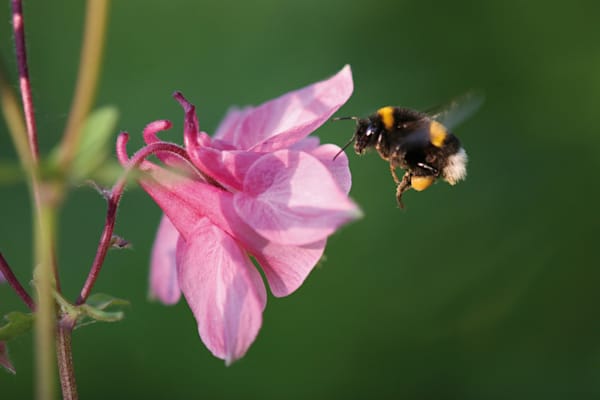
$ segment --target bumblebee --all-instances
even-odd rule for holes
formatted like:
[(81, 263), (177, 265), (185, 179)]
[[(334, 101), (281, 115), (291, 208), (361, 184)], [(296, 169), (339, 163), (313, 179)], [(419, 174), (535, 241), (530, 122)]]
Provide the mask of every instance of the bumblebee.
[[(411, 188), (417, 191), (423, 191), (440, 178), (453, 185), (466, 178), (467, 154), (459, 140), (449, 129), (475, 111), (480, 105), (483, 99), (480, 94), (468, 93), (433, 113), (422, 112), (411, 109), (391, 106), (382, 107), (367, 118), (351, 117), (336, 118), (333, 120), (356, 120), (356, 128), (354, 134), (348, 143), (341, 149), (339, 154), (348, 146), (354, 142), (354, 149), (357, 154), (363, 154), (368, 148), (375, 148), (383, 160), (388, 161), (392, 177), (397, 186), (396, 195), (398, 206), (404, 208), (402, 197), (404, 193)], [(395, 172), (398, 166), (406, 171), (400, 180)]]

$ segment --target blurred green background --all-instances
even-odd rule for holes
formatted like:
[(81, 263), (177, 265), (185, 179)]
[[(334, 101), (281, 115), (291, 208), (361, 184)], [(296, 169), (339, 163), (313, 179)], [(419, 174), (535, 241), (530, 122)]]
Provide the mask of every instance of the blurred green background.
[[(423, 193), (407, 192), (404, 212), (396, 208), (393, 183), (386, 164), (376, 154), (349, 156), (354, 179), (351, 194), (364, 210), (365, 217), (330, 238), (325, 261), (292, 297), (269, 300), (261, 333), (245, 358), (228, 368), (211, 356), (198, 338), (195, 322), (185, 302), (172, 307), (146, 301), (149, 253), (160, 211), (141, 190), (128, 190), (122, 202), (116, 232), (134, 243), (133, 251), (111, 252), (95, 289), (133, 302), (122, 324), (98, 324), (74, 332), (75, 363), (81, 398), (326, 399), (404, 398), (409, 399), (531, 399), (598, 398), (600, 394), (600, 273), (598, 260), (600, 135), (597, 120), (600, 97), (600, 3), (592, 1), (334, 1), (312, 0), (282, 2), (273, 0), (212, 2), (128, 0), (112, 2), (106, 56), (96, 105), (116, 104), (121, 113), (117, 129), (132, 132), (131, 151), (142, 142), (139, 134), (147, 122), (165, 117), (174, 121), (173, 140), (180, 140), (183, 113), (170, 94), (179, 89), (197, 105), (201, 126), (212, 133), (230, 105), (256, 104), (331, 75), (347, 63), (352, 65), (356, 92), (338, 115), (366, 115), (387, 103), (425, 109), (475, 87), (486, 91), (486, 104), (477, 114), (455, 130), (470, 155), (469, 178), (455, 187), (440, 183)], [(84, 2), (27, 2), (25, 8), (31, 73), (42, 149), (47, 152), (58, 140), (66, 120), (77, 70)], [(79, 187), (71, 194), (61, 216), (59, 254), (61, 277), (68, 297), (75, 297), (89, 269), (104, 219), (105, 203), (92, 189)], [(0, 248), (23, 281), (30, 279), (31, 255), (30, 209), (24, 184), (0, 187)], [(9, 344), (17, 375), (0, 372), (0, 398), (32, 398), (32, 336), (28, 335)], [(15, 78), (8, 0), (0, 10), (0, 50)], [(324, 142), (345, 143), (352, 133), (352, 123), (328, 123), (316, 132)], [(24, 308), (6, 285), (0, 288), (0, 313)], [(3, 121), (0, 127), (0, 162), (16, 159)]]

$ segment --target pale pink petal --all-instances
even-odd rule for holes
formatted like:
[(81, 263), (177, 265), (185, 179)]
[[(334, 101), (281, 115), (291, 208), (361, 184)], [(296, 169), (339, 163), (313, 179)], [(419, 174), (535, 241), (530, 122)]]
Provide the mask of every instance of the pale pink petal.
[[(272, 292), (277, 297), (286, 296), (298, 288), (321, 257), (325, 246), (325, 240), (301, 246), (297, 246), (276, 244), (265, 239), (254, 231), (245, 221), (238, 216), (234, 209), (232, 195), (223, 195), (221, 191), (211, 186), (201, 183), (189, 183), (180, 189), (189, 196), (184, 203), (179, 200), (172, 201), (173, 195), (167, 196), (170, 192), (158, 183), (151, 184), (145, 183), (144, 186), (159, 205), (163, 204), (163, 208), (177, 220), (179, 224), (187, 224), (185, 237), (194, 238), (194, 233), (190, 225), (195, 225), (197, 220), (205, 215), (222, 230), (234, 237), (255, 257), (264, 271)], [(180, 218), (195, 213), (196, 217)]]
[(234, 193), (234, 205), (237, 212), (254, 230), (267, 239), (279, 244), (292, 245), (303, 245), (325, 239), (343, 224), (360, 216), (360, 210), (339, 187), (331, 174), (321, 162), (307, 153), (284, 150), (280, 150), (263, 156), (250, 167), (244, 179), (244, 191)]
[(315, 149), (320, 145), (320, 141), (319, 137), (315, 136), (308, 136), (295, 143), (291, 146), (288, 148), (291, 150), (302, 151), (306, 151), (308, 152)]
[(233, 144), (240, 142), (241, 126), (244, 119), (253, 109), (252, 107), (246, 107), (241, 109), (236, 107), (232, 107), (227, 112), (213, 137), (224, 142)]
[(151, 257), (150, 286), (150, 293), (151, 297), (155, 298), (166, 304), (174, 304), (178, 302), (181, 294), (177, 279), (176, 256), (176, 247), (179, 236), (178, 232), (165, 214), (161, 219), (153, 247)]
[(305, 280), (314, 267), (321, 258), (326, 244), (326, 240), (322, 240), (317, 242), (301, 246), (289, 246), (279, 245), (269, 241), (260, 252), (253, 254), (263, 270), (268, 281), (270, 289), (274, 296), (279, 297), (287, 296), (295, 291)]
[(178, 174), (174, 172), (154, 165), (148, 162), (144, 164), (144, 174), (140, 181), (142, 188), (153, 198), (181, 235), (188, 240), (197, 221), (204, 216), (221, 218), (220, 203), (223, 197), (232, 197), (230, 193), (216, 187)]
[(347, 194), (349, 193), (351, 186), (351, 176), (348, 159), (344, 152), (339, 153), (341, 149), (339, 146), (332, 144), (326, 144), (307, 151), (312, 155), (321, 161), (333, 176), (336, 181), (343, 192)]
[(217, 181), (223, 186), (230, 190), (241, 190), (243, 185), (243, 180), (248, 168), (263, 154), (253, 152), (241, 151), (220, 150), (209, 147), (199, 147), (194, 151), (189, 153), (193, 162), (201, 171)]
[(309, 136), (296, 143), (290, 147), (291, 150), (304, 151), (314, 156), (322, 162), (332, 174), (340, 187), (346, 194), (349, 193), (351, 185), (351, 174), (349, 168), (348, 158), (344, 152), (340, 152), (341, 148), (336, 145), (330, 144), (319, 146), (320, 142), (319, 138), (314, 136)]
[[(242, 190), (244, 178), (249, 168), (258, 158), (262, 157), (264, 153), (230, 150), (220, 150), (210, 147), (199, 147), (196, 151), (189, 154), (197, 167), (229, 190)], [(319, 147), (319, 138), (310, 136), (303, 139), (293, 145), (290, 149), (300, 151), (304, 151), (314, 156), (322, 162), (332, 174), (340, 187), (345, 193), (349, 192), (351, 185), (351, 177), (346, 154), (342, 152), (334, 159), (341, 149), (337, 146), (330, 143)]]
[(6, 280), (2, 273), (0, 271), (0, 283), (4, 282)]
[(272, 292), (277, 297), (287, 296), (296, 290), (303, 282), (322, 256), (326, 244), (326, 240), (299, 246), (277, 244), (264, 238), (253, 230), (244, 219), (240, 218), (234, 210), (232, 197), (222, 198), (220, 205), (221, 214), (213, 214), (211, 220), (223, 230), (232, 236), (257, 260), (264, 272)]
[(242, 239), (254, 244), (256, 249), (264, 246), (265, 240), (247, 225), (237, 214), (233, 206), (233, 194), (209, 184), (178, 175), (174, 172), (157, 166), (148, 162), (145, 166), (143, 178), (139, 180), (142, 187), (160, 207), (184, 239), (189, 240), (192, 236), (197, 221), (206, 217), (230, 235)]
[(178, 271), (180, 287), (196, 319), (200, 336), (203, 342), (216, 357), (221, 358), (228, 364), (243, 356), (256, 337), (262, 323), (262, 313), (266, 304), (266, 292), (260, 276), (247, 255), (232, 238), (207, 219), (200, 219), (197, 223), (193, 238), (180, 247)]
[(223, 126), (218, 129), (220, 140), (227, 139), (240, 150), (251, 150), (257, 152), (268, 152), (287, 147), (307, 136), (331, 117), (349, 98), (353, 90), (352, 74), (349, 66), (347, 66), (331, 78), (285, 94), (280, 97), (265, 103), (253, 109), (245, 109), (227, 116)]

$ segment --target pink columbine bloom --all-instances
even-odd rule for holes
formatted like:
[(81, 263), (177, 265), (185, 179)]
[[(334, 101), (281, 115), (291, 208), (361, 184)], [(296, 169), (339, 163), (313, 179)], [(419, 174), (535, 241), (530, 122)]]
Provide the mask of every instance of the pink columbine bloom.
[[(152, 252), (150, 286), (152, 296), (167, 304), (175, 304), (183, 293), (197, 321), (200, 337), (212, 353), (228, 364), (244, 355), (259, 331), (266, 302), (265, 285), (250, 256), (254, 259), (263, 271), (272, 293), (277, 297), (289, 295), (299, 287), (323, 254), (327, 238), (344, 224), (360, 216), (360, 209), (347, 197), (352, 182), (345, 153), (333, 160), (340, 148), (334, 144), (320, 145), (317, 137), (306, 137), (331, 117), (350, 98), (353, 88), (351, 69), (347, 66), (333, 77), (287, 94), (259, 106), (230, 110), (212, 138), (200, 131), (194, 107), (179, 92), (174, 95), (185, 110), (184, 145), (180, 153), (161, 151), (157, 132), (170, 128), (169, 121), (155, 121), (144, 129), (146, 146), (158, 146), (154, 153), (165, 166), (145, 161), (139, 166), (144, 173), (139, 183), (164, 211)], [(116, 150), (124, 166), (129, 162), (125, 149), (126, 137), (122, 137)]]

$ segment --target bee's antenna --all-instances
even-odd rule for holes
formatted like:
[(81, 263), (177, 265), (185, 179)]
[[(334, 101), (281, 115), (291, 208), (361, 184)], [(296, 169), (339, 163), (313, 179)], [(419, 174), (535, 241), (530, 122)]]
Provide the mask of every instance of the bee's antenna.
[[(355, 133), (352, 137), (340, 150), (333, 158), (333, 162), (350, 144), (352, 144), (356, 138), (356, 134)], [(357, 122), (357, 125), (359, 121), (359, 117), (353, 116), (349, 116), (347, 117), (338, 117), (332, 118), (332, 121), (347, 120), (353, 120)]]
[(354, 116), (352, 117), (338, 117), (332, 118), (332, 121), (347, 120), (353, 120), (358, 121), (359, 119), (359, 117)]
[(356, 137), (356, 135), (353, 135), (351, 139), (343, 146), (337, 154), (333, 157), (333, 161), (342, 153), (343, 153), (346, 148), (351, 144), (353, 143)]

